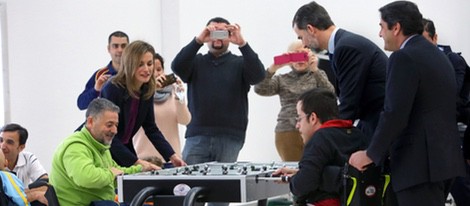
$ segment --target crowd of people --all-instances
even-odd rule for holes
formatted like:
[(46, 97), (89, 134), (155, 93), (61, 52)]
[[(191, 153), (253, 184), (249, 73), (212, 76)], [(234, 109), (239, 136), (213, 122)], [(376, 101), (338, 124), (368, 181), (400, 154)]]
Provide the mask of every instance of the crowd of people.
[[(16, 205), (48, 205), (49, 200), (45, 197), (49, 184), (55, 189), (60, 205), (119, 205), (115, 201), (117, 176), (205, 162), (236, 162), (245, 142), (248, 123), (248, 94), (253, 85), (255, 93), (264, 96), (279, 95), (281, 108), (278, 115), (273, 141), (282, 161), (298, 161), (298, 168), (281, 168), (273, 173), (289, 177), (288, 183), (295, 198), (295, 205), (340, 206), (343, 189), (338, 185), (339, 171), (347, 164), (362, 172), (373, 166), (382, 168), (391, 174), (390, 192), (393, 196), (386, 205), (412, 206), (417, 205), (443, 206), (450, 192), (459, 206), (470, 202), (470, 185), (467, 160), (470, 164), (469, 130), (461, 142), (456, 122), (469, 123), (470, 78), (466, 78), (467, 65), (464, 59), (447, 46), (438, 45), (436, 30), (432, 21), (423, 17), (415, 3), (404, 1), (395, 1), (380, 8), (380, 36), (384, 42), (384, 50), (392, 52), (389, 57), (375, 44), (365, 37), (336, 26), (324, 7), (313, 1), (300, 7), (292, 19), (292, 29), (299, 39), (292, 42), (281, 58), (298, 57), (283, 61), (276, 59), (267, 69), (243, 36), (241, 26), (221, 17), (215, 17), (209, 20), (200, 33), (181, 49), (171, 63), (172, 76), (165, 74), (163, 57), (147, 42), (139, 40), (131, 41), (126, 33), (117, 30), (109, 35), (107, 48), (111, 58), (109, 64), (93, 73), (77, 100), (79, 110), (86, 110), (85, 123), (56, 147), (50, 174), (46, 171), (35, 155), (24, 150), (29, 132), (18, 123), (5, 124), (0, 131), (0, 175), (3, 187), (0, 193)], [(335, 81), (330, 80), (323, 69), (318, 66), (318, 57), (315, 51), (327, 51)], [(184, 146), (181, 150), (179, 125), (185, 125)], [(288, 65), (292, 70), (281, 75), (275, 72)], [(231, 44), (237, 47), (241, 55), (234, 54), (228, 49)], [(41, 189), (31, 186), (40, 181), (48, 183)], [(209, 48), (206, 54), (198, 52), (204, 44)], [(213, 206), (230, 204), (218, 202), (207, 204)], [(328, 182), (325, 176), (338, 177)]]

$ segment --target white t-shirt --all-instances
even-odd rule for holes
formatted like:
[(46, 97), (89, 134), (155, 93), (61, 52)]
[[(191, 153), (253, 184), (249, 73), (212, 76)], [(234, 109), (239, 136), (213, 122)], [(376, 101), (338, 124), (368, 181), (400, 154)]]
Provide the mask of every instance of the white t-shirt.
[[(23, 151), (19, 153), (17, 163), (13, 171), (23, 183), (24, 187), (27, 188), (29, 184), (35, 181), (40, 177), (48, 173), (40, 163), (36, 156), (32, 153), (25, 151)], [(9, 171), (8, 167), (4, 168)]]

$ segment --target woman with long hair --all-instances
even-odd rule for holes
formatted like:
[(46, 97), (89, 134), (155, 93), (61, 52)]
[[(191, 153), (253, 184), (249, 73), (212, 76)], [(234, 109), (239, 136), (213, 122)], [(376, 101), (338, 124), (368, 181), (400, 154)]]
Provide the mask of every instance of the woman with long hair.
[[(156, 88), (156, 81), (153, 76), (154, 70), (154, 56), (155, 50), (151, 45), (143, 41), (134, 41), (125, 48), (121, 60), (121, 68), (114, 78), (105, 85), (101, 92), (101, 96), (110, 100), (121, 108), (119, 119), (118, 131), (111, 145), (111, 153), (115, 161), (122, 166), (128, 166), (136, 164), (152, 164), (138, 158), (135, 151), (132, 139), (136, 132), (142, 127), (150, 141), (160, 154), (164, 157), (165, 161), (170, 161), (175, 166), (181, 166), (186, 164), (177, 153), (176, 154), (155, 123), (154, 109), (153, 104), (153, 98)], [(154, 168), (158, 169), (156, 164)]]

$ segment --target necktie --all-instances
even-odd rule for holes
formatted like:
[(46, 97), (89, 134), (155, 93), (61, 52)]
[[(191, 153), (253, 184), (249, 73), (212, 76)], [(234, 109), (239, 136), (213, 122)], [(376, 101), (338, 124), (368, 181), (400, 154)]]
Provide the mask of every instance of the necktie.
[(334, 59), (334, 57), (332, 53), (328, 53), (330, 65), (332, 70), (335, 75), (336, 75), (336, 69), (334, 61), (333, 57)]

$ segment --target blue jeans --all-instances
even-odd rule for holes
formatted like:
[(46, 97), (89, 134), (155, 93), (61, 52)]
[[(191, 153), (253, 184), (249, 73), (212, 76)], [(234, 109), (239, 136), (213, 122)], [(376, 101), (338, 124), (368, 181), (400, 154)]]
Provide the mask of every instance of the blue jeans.
[(200, 135), (196, 136), (186, 137), (185, 145), (182, 153), (184, 161), (189, 165), (214, 161), (223, 162), (236, 162), (238, 157), (239, 152), (242, 148), (244, 144), (244, 137), (238, 137), (231, 135), (207, 136)]
[[(187, 137), (186, 139), (184, 148), (182, 153), (184, 161), (189, 165), (201, 163), (214, 161), (223, 162), (236, 162), (238, 157), (239, 152), (242, 148), (244, 144), (244, 137), (238, 137), (231, 135), (207, 136), (199, 135), (197, 136)], [(230, 203), (207, 203), (207, 206), (228, 206)]]

